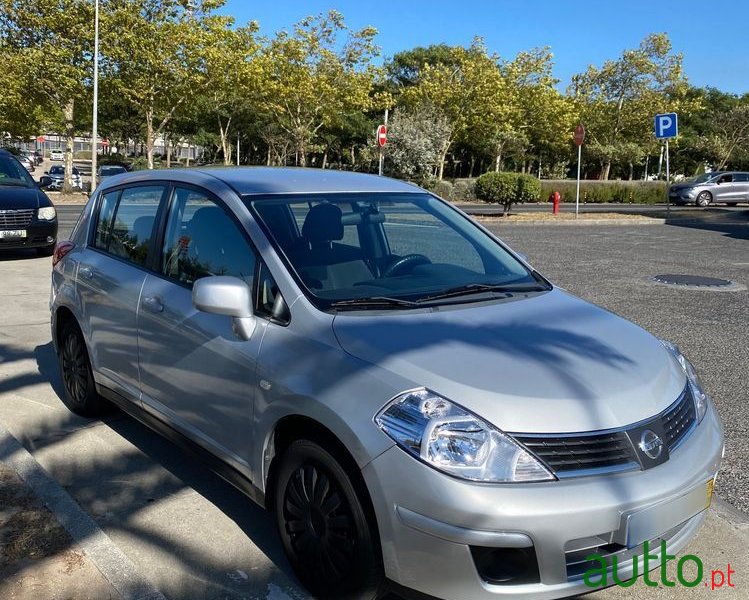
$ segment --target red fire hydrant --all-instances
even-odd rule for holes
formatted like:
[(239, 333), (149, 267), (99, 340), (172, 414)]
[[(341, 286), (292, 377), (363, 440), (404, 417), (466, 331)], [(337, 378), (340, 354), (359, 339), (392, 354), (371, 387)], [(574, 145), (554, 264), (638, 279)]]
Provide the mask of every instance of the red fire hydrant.
[(549, 197), (549, 201), (553, 203), (553, 214), (559, 214), (559, 208), (561, 197), (558, 191), (553, 191)]

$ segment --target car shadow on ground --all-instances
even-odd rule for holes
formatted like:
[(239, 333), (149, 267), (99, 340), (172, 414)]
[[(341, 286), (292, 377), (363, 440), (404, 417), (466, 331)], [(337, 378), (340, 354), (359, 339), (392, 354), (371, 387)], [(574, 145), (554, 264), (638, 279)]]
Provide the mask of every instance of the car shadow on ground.
[[(207, 585), (204, 594), (197, 592), (190, 581), (180, 582), (170, 579), (168, 584), (159, 584), (160, 590), (169, 598), (210, 597), (220, 589), (222, 597), (237, 598), (266, 589), (271, 585), (282, 586), (291, 598), (300, 597), (299, 587), (283, 552), (272, 515), (214, 473), (197, 458), (119, 410), (99, 420), (89, 420), (67, 412), (56, 412), (54, 417), (40, 418), (22, 432), (15, 432), (20, 442), (32, 453), (56, 448), (85, 428), (106, 426), (131, 444), (116, 452), (116, 458), (100, 455), (75, 456), (62, 452), (45, 465), (51, 476), (63, 485), (88, 514), (105, 530), (138, 539), (139, 546), (166, 554)], [(224, 556), (206, 552), (199, 547), (161, 530), (139, 524), (139, 514), (186, 491), (192, 491), (203, 497), (234, 522), (251, 541), (282, 573), (257, 568), (254, 564), (241, 565), (252, 577), (231, 577), (238, 567)], [(9, 384), (13, 389), (48, 381), (59, 398), (63, 392), (55, 352), (50, 342), (34, 349), (38, 372), (14, 378)], [(5, 362), (24, 360), (32, 356), (0, 344), (0, 354)]]
[(686, 219), (682, 218), (674, 218), (666, 219), (666, 225), (695, 229), (719, 232), (728, 237), (741, 240), (749, 240), (749, 209), (738, 211), (721, 211), (714, 209), (708, 209), (702, 218), (698, 215), (693, 218)]

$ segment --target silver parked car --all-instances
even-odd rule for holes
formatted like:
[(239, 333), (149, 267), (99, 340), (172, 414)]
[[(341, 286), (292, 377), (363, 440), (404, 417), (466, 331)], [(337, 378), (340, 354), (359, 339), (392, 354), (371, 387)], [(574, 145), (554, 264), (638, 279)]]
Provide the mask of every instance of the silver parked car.
[(741, 202), (749, 202), (749, 172), (709, 172), (684, 183), (672, 185), (669, 189), (669, 199), (671, 203), (683, 205), (692, 203), (705, 208), (711, 204), (722, 203), (734, 206)]
[(54, 259), (51, 300), (52, 328), (68, 408), (92, 417), (114, 404), (174, 440), (198, 450), (222, 476), (274, 513), (283, 547), (299, 578), (317, 598), (377, 598), (388, 589), (408, 589), (439, 598), (558, 598), (589, 590), (583, 578), (592, 552), (618, 564), (618, 576), (628, 578), (644, 543), (665, 540), (672, 555), (693, 537), (704, 520), (723, 452), (722, 425), (691, 364), (677, 349), (626, 320), (555, 287), (491, 233), (451, 205), (413, 185), (381, 177), (324, 170), (255, 168), (199, 169), (129, 173), (104, 180), (85, 209), (69, 241), (59, 243)]

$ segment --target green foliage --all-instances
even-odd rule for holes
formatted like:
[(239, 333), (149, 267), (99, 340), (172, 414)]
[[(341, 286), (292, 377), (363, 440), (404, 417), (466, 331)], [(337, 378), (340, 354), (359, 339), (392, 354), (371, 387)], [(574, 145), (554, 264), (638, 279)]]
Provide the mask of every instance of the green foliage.
[(90, 160), (92, 156), (92, 152), (89, 150), (79, 150), (74, 153), (74, 157), (75, 159), (86, 160)]
[(539, 202), (541, 191), (541, 183), (537, 177), (527, 174), (518, 174), (517, 177), (515, 202)]
[(475, 181), (475, 194), (478, 199), (486, 202), (502, 204), (506, 207), (506, 213), (515, 200), (517, 189), (517, 175), (513, 173), (495, 172), (490, 172), (482, 175)]
[(446, 200), (453, 200), (454, 186), (452, 183), (446, 180), (433, 180), (428, 183), (427, 189), (436, 195)]
[[(580, 203), (605, 203), (614, 202), (618, 203), (655, 204), (665, 202), (666, 186), (665, 182), (651, 181), (590, 181), (582, 180), (580, 190)], [(551, 193), (557, 191), (561, 194), (561, 202), (575, 202), (576, 182), (569, 180), (543, 180), (540, 186), (540, 201), (547, 201)]]
[(538, 179), (531, 175), (518, 173), (498, 172), (488, 172), (479, 177), (475, 183), (475, 195), (480, 200), (503, 205), (505, 214), (509, 212), (512, 204), (516, 202), (538, 202), (541, 192), (541, 185)]
[(467, 180), (456, 180), (453, 185), (452, 195), (449, 199), (456, 202), (472, 202), (476, 200), (475, 187), (475, 180)]

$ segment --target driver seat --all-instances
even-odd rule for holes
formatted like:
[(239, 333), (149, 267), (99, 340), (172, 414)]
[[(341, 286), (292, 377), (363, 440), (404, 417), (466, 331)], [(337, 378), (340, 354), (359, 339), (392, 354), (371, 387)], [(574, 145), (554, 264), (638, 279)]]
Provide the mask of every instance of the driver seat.
[(355, 283), (372, 279), (372, 273), (364, 260), (361, 248), (347, 244), (339, 243), (344, 237), (343, 213), (337, 205), (328, 202), (324, 202), (311, 207), (302, 226), (302, 237), (305, 243), (305, 249), (299, 258), (300, 273), (309, 287), (320, 289), (331, 289), (352, 287)]

